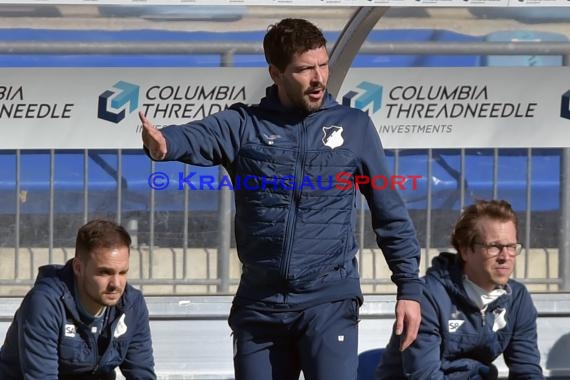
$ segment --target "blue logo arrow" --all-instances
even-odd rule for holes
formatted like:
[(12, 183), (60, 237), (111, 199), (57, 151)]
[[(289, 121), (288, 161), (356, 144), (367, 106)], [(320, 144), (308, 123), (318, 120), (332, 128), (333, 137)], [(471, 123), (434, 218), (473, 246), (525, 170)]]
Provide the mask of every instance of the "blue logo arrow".
[(364, 110), (370, 105), (373, 113), (374, 113), (380, 110), (382, 101), (382, 93), (383, 87), (370, 82), (364, 81), (357, 85), (358, 88), (364, 90), (364, 92), (350, 91), (344, 96), (342, 101), (343, 105), (352, 106), (359, 109)]
[[(119, 90), (118, 92), (107, 90), (100, 95), (98, 101), (98, 118), (112, 122), (117, 123), (124, 119), (126, 115), (125, 109), (128, 104), (129, 113), (131, 113), (138, 108), (139, 86), (123, 81), (118, 81), (113, 87)], [(111, 97), (110, 107), (115, 110), (121, 110), (115, 112), (108, 109), (109, 101)]]
[(567, 119), (570, 119), (570, 90), (569, 90), (562, 95), (560, 116)]

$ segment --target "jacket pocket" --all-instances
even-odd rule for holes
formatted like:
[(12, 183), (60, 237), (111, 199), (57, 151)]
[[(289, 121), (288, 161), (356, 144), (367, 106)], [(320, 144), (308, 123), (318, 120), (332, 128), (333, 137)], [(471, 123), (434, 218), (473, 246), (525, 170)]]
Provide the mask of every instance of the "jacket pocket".
[(65, 337), (60, 341), (59, 348), (59, 356), (61, 362), (74, 368), (89, 368), (93, 366), (93, 358), (95, 357), (95, 353), (90, 350), (86, 342), (78, 336), (74, 337)]

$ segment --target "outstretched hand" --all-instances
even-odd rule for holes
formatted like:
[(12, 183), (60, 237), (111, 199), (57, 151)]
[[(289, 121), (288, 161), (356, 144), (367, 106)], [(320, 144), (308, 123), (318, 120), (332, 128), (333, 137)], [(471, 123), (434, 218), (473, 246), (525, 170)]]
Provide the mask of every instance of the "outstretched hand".
[(396, 306), (396, 311), (395, 334), (400, 336), (403, 334), (400, 340), (400, 351), (403, 351), (411, 345), (416, 339), (420, 325), (421, 319), (421, 311), (419, 302), (411, 300), (398, 300)]
[(154, 127), (154, 126), (145, 116), (142, 111), (139, 111), (139, 117), (142, 123), (142, 138), (144, 146), (147, 148), (152, 159), (157, 160), (162, 160), (166, 157), (167, 149), (166, 141), (164, 137), (160, 131)]

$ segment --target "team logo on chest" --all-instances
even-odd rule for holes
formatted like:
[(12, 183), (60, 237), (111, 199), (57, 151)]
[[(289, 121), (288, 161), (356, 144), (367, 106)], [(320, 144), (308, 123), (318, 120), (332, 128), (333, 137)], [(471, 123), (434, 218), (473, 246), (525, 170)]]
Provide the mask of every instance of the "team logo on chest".
[(329, 147), (332, 149), (343, 145), (344, 141), (343, 136), (342, 138), (343, 127), (339, 126), (333, 126), (326, 127), (322, 127), (324, 136), (323, 135), (322, 141), (324, 145)]
[(115, 328), (113, 335), (116, 339), (126, 333), (128, 329), (127, 325), (125, 321), (125, 314), (122, 314)]

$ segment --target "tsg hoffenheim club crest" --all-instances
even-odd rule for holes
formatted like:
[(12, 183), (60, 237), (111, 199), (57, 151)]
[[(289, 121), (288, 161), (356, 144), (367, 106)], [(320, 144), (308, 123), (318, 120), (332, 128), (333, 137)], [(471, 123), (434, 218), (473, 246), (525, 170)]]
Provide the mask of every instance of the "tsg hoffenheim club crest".
[(322, 139), (323, 144), (333, 149), (342, 145), (343, 145), (344, 141), (343, 136), (342, 138), (343, 127), (333, 125), (328, 127), (323, 127), (323, 131), (324, 135)]

